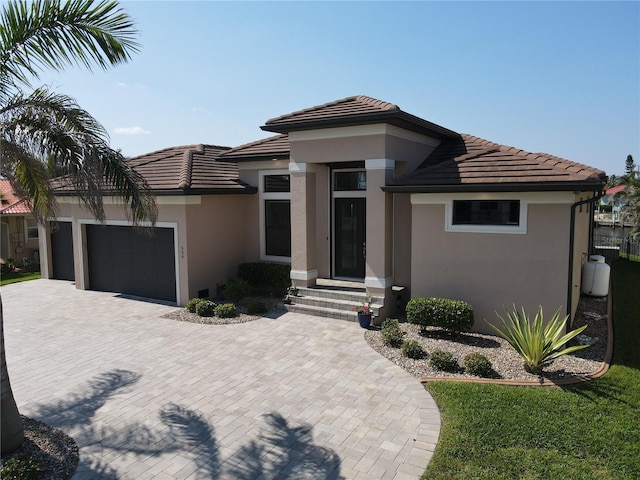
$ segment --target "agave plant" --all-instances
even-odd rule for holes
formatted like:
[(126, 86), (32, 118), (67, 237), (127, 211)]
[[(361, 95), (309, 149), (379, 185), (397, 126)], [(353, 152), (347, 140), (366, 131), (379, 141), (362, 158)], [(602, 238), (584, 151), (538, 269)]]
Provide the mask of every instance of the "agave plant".
[(531, 371), (538, 372), (542, 370), (546, 364), (558, 357), (586, 348), (588, 345), (578, 345), (565, 348), (566, 343), (584, 330), (586, 325), (564, 334), (568, 316), (561, 318), (559, 308), (545, 327), (541, 305), (532, 323), (524, 309), (520, 313), (514, 305), (512, 313), (507, 311), (508, 321), (498, 314), (497, 315), (502, 324), (502, 330), (489, 322), (490, 326), (509, 342), (514, 349), (524, 358), (525, 368)]

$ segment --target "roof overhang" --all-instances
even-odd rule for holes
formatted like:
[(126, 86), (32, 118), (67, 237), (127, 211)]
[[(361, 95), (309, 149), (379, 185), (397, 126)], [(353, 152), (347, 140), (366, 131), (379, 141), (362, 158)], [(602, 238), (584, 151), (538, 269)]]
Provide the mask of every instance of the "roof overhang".
[(440, 185), (389, 185), (382, 187), (382, 190), (389, 193), (450, 193), (467, 192), (471, 193), (494, 192), (515, 192), (536, 191), (540, 192), (549, 191), (568, 191), (583, 192), (587, 191), (600, 192), (604, 189), (604, 184), (600, 183), (586, 182), (540, 182), (540, 183), (480, 184)]

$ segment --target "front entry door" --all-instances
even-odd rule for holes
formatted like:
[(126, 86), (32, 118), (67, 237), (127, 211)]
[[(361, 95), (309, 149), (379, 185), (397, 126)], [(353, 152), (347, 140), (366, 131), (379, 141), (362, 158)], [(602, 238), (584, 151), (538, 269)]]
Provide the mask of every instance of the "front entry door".
[(335, 246), (334, 256), (335, 266), (334, 276), (338, 277), (365, 278), (365, 265), (366, 249), (365, 240), (366, 198), (335, 198), (334, 224)]

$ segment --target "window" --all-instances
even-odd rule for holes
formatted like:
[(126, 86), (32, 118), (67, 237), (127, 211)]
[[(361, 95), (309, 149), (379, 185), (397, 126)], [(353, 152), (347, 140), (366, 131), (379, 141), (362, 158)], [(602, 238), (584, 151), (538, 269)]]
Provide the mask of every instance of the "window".
[(264, 193), (277, 193), (290, 192), (290, 179), (289, 175), (264, 175)]
[(518, 226), (520, 223), (520, 200), (453, 200), (453, 225), (481, 225), (504, 226)]
[(336, 171), (334, 174), (334, 191), (362, 191), (366, 190), (366, 171)]
[(290, 176), (288, 171), (270, 171), (260, 173), (260, 199), (261, 205), (260, 209), (261, 219), (261, 256), (263, 260), (289, 261), (291, 254), (291, 220), (290, 197)]
[(27, 240), (32, 240), (37, 239), (39, 238), (37, 221), (34, 219), (27, 218), (25, 221), (26, 225), (26, 228)]
[(265, 206), (264, 210), (265, 214), (265, 253), (270, 256), (291, 257), (291, 225), (290, 200), (265, 200)]

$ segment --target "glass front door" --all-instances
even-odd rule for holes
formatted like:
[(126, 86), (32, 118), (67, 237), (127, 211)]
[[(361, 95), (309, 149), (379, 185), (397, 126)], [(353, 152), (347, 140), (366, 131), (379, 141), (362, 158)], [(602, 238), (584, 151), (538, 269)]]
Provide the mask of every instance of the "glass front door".
[(366, 238), (365, 234), (366, 204), (366, 198), (334, 198), (334, 233), (335, 237), (334, 262), (335, 267), (334, 273), (335, 277), (365, 278)]

